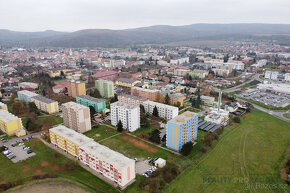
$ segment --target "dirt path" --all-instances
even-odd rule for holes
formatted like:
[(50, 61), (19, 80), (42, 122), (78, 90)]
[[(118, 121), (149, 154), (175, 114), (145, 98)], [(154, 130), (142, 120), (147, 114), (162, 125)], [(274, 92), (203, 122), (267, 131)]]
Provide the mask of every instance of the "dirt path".
[(76, 185), (73, 184), (68, 182), (60, 181), (43, 181), (45, 182), (41, 182), (23, 187), (16, 188), (10, 191), (7, 192), (12, 193), (50, 193), (55, 192), (55, 193), (59, 192), (64, 193), (86, 193), (88, 192), (84, 190)]

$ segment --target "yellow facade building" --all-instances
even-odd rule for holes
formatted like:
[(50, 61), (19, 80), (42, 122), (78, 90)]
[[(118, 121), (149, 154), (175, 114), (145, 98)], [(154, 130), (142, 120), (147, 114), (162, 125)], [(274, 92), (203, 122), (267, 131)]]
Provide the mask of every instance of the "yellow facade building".
[(26, 133), (24, 129), (23, 131), (22, 123), (21, 119), (5, 110), (1, 109), (0, 110), (0, 127), (1, 131), (5, 133), (9, 136), (14, 135), (18, 132), (21, 132), (22, 136), (24, 130), (24, 136)]
[(126, 87), (132, 88), (133, 87), (138, 83), (142, 83), (141, 82), (133, 79), (124, 78), (120, 78), (116, 80), (115, 85)]
[(78, 157), (79, 153), (79, 147), (89, 142), (94, 141), (94, 140), (83, 135), (77, 132), (62, 125), (59, 125), (59, 126), (52, 128), (49, 131), (50, 139), (51, 143), (64, 150), (70, 154), (76, 157)]
[(84, 82), (76, 81), (72, 80), (70, 83), (70, 85), (68, 89), (68, 95), (74, 98), (75, 98), (82, 95), (86, 95), (86, 89), (85, 84)]
[(55, 113), (59, 111), (59, 107), (57, 102), (53, 100), (46, 98), (42, 96), (38, 95), (39, 96), (35, 96), (31, 98), (31, 102), (35, 103), (35, 104), (39, 110), (43, 111), (49, 114)]

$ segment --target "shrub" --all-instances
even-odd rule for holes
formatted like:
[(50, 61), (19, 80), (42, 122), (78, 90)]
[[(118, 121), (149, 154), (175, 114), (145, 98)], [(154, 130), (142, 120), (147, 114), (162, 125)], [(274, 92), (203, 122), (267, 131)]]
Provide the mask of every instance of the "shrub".
[(185, 156), (189, 155), (191, 152), (193, 148), (193, 143), (190, 141), (188, 142), (183, 145), (181, 150), (180, 151), (181, 154)]
[(236, 116), (233, 118), (234, 122), (239, 123), (241, 122), (240, 118)]
[(204, 146), (202, 146), (200, 150), (203, 154), (207, 152), (207, 148)]

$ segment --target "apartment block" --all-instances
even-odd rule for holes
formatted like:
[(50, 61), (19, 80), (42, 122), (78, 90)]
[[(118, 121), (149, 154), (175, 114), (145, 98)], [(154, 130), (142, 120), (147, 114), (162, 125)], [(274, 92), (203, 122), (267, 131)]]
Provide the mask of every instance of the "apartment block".
[(166, 146), (171, 149), (178, 151), (180, 151), (183, 145), (188, 142), (192, 140), (197, 138), (198, 122), (198, 114), (188, 111), (187, 111), (182, 114), (172, 119), (167, 123), (166, 136)]
[(120, 78), (116, 80), (115, 84), (119, 86), (128, 87), (130, 88), (133, 87), (138, 83), (139, 83), (141, 82), (133, 79), (124, 78)]
[(81, 95), (76, 98), (76, 102), (79, 104), (89, 107), (91, 106), (94, 107), (95, 111), (99, 113), (100, 112), (101, 112), (106, 108), (106, 104), (105, 100), (98, 99), (87, 95)]
[(143, 103), (145, 111), (145, 113), (147, 113), (152, 114), (155, 107), (156, 106), (157, 108), (159, 117), (162, 117), (166, 119), (167, 120), (173, 119), (174, 117), (178, 116), (179, 109), (176, 107), (168, 105), (147, 100)]
[(125, 187), (134, 181), (136, 177), (136, 166), (135, 161), (98, 143), (82, 134), (79, 133), (62, 125), (49, 129), (51, 143), (70, 154), (76, 157), (84, 164), (103, 175), (103, 176), (116, 183), (121, 187)]
[(118, 122), (121, 121), (124, 129), (129, 130), (127, 131), (132, 132), (140, 128), (140, 108), (141, 107), (128, 104), (118, 101), (116, 102), (111, 104), (111, 121), (112, 125), (117, 126)]
[(85, 83), (83, 82), (72, 80), (69, 85), (68, 88), (68, 95), (74, 98), (78, 97), (76, 96), (86, 95), (86, 90)]
[(96, 88), (99, 92), (101, 96), (105, 98), (109, 98), (114, 97), (114, 83), (112, 81), (104, 80), (96, 80), (95, 82), (95, 86)]
[(186, 76), (190, 70), (186, 69), (174, 69), (174, 75), (177, 76)]
[(31, 102), (31, 98), (39, 95), (35, 93), (27, 90), (21, 90), (23, 91), (19, 91), (17, 92), (18, 100), (20, 100), (24, 101), (28, 103)]
[[(9, 136), (14, 135), (22, 136), (25, 135), (26, 133), (22, 126), (22, 123), (21, 119), (14, 115), (10, 113), (6, 110), (0, 109), (0, 127), (1, 131), (5, 133)], [(21, 135), (19, 134), (22, 133)], [(24, 130), (24, 134), (23, 133)]]
[(72, 155), (76, 157), (80, 156), (79, 155), (79, 147), (89, 142), (93, 141), (93, 139), (89, 138), (84, 135), (77, 132), (62, 125), (59, 125), (59, 126), (52, 128), (49, 131), (50, 139), (51, 143), (67, 152)]
[(107, 147), (100, 144), (94, 141), (92, 141), (85, 144), (80, 147), (79, 156), (80, 161), (87, 165), (87, 166), (100, 173), (105, 177), (123, 187), (129, 184), (135, 180), (136, 176), (136, 164), (134, 160), (130, 159), (119, 153), (112, 150)]
[(0, 103), (0, 109), (8, 111), (7, 105), (1, 102)]
[(55, 113), (59, 111), (58, 102), (47, 98), (40, 95), (36, 95), (38, 96), (35, 96), (31, 98), (31, 102), (34, 102), (38, 109), (45, 112), (49, 114)]
[(84, 106), (76, 103), (74, 102), (69, 102), (62, 105), (62, 109), (64, 125), (80, 133), (82, 133), (91, 130), (91, 122), (90, 111), (89, 107)]
[(123, 94), (122, 95), (118, 95), (118, 101), (133, 105), (138, 106), (142, 105), (141, 104), (143, 105), (144, 102), (148, 100), (141, 98), (129, 95)]
[(149, 100), (154, 101), (156, 101), (158, 99), (158, 95), (160, 91), (159, 90), (155, 90), (147, 89), (136, 87), (132, 87), (131, 90), (131, 95), (134, 96)]

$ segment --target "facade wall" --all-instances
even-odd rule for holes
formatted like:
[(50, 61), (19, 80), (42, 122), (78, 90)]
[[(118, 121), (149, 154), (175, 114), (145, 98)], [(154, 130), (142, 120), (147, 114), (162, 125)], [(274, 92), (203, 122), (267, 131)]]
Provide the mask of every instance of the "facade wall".
[(178, 151), (180, 151), (183, 145), (188, 142), (192, 140), (197, 138), (198, 119), (198, 115), (197, 114), (193, 116), (189, 115), (191, 118), (187, 120), (183, 121), (179, 122), (181, 123), (175, 123), (177, 122), (170, 121), (167, 123), (166, 136), (166, 146), (171, 149)]
[(105, 98), (109, 98), (114, 97), (114, 83), (112, 81), (100, 80), (96, 80), (95, 83), (96, 88), (99, 92), (101, 96)]
[(88, 100), (78, 97), (77, 96), (76, 101), (77, 103), (88, 107), (90, 106), (94, 107), (95, 111), (99, 113), (100, 112), (101, 112), (106, 108), (106, 104), (105, 101), (104, 101), (97, 103), (93, 101)]
[(78, 132), (83, 133), (87, 131), (91, 130), (91, 122), (90, 111), (88, 107), (82, 106), (85, 108), (74, 108), (72, 105), (76, 103), (70, 102), (62, 105), (63, 118), (65, 126), (70, 128)]
[(70, 82), (70, 86), (68, 88), (68, 92), (69, 96), (72, 96), (74, 98), (78, 97), (76, 96), (86, 95), (86, 92), (85, 83), (81, 82)]
[(165, 118), (165, 119), (169, 120), (177, 116), (178, 114), (178, 108), (176, 107), (174, 108), (173, 106), (165, 105), (163, 104), (150, 101), (147, 101), (143, 103), (144, 107), (146, 113), (152, 114), (155, 107), (156, 106), (158, 111), (158, 115), (161, 117)]
[(122, 168), (115, 167), (110, 161), (111, 160), (103, 160), (89, 153), (85, 148), (81, 147), (79, 151), (80, 152), (79, 157), (80, 161), (91, 168), (92, 169), (98, 172), (110, 180), (115, 182), (121, 186), (124, 186), (131, 181), (136, 178), (136, 166), (135, 162), (132, 162), (126, 166)]
[(27, 91), (28, 92), (26, 93), (25, 93), (26, 91), (23, 92), (22, 91), (18, 91), (17, 93), (18, 99), (24, 101), (28, 103), (31, 102), (31, 97), (35, 96), (39, 95), (38, 94), (31, 92)]
[(56, 101), (52, 103), (45, 103), (41, 101), (34, 99), (36, 98), (31, 98), (31, 102), (34, 102), (38, 109), (45, 112), (49, 114), (55, 113), (59, 111), (58, 104)]
[(0, 120), (0, 129), (9, 136), (15, 135), (18, 130), (22, 129), (22, 124), (20, 119), (18, 119), (13, 121), (7, 122), (6, 122), (2, 120)]
[(119, 106), (113, 103), (111, 105), (111, 121), (112, 125), (117, 126), (118, 122), (121, 121), (124, 129), (129, 130), (127, 131), (132, 132), (140, 128), (140, 107), (138, 106), (135, 107), (137, 108), (129, 109), (123, 106)]
[(118, 95), (118, 101), (119, 101), (129, 104), (137, 106), (143, 105), (144, 100), (143, 102), (143, 100), (139, 100), (128, 97), (122, 95)]

